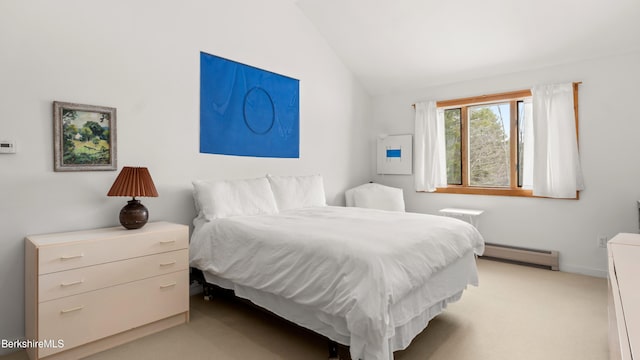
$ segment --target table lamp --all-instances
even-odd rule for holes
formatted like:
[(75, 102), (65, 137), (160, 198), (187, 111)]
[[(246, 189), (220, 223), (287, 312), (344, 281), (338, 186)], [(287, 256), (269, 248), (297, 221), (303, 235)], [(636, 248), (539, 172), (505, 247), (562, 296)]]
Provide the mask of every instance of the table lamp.
[(133, 197), (120, 211), (119, 219), (122, 226), (128, 229), (138, 229), (143, 227), (148, 221), (148, 209), (135, 197), (158, 197), (158, 194), (148, 169), (144, 167), (123, 167), (113, 184), (107, 195), (108, 196), (129, 196)]

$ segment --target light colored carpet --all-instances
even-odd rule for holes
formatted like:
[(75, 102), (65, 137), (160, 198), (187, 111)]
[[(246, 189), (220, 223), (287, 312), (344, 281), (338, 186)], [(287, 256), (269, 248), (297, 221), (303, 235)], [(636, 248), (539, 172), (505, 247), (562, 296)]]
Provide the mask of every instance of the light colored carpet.
[[(446, 311), (431, 321), (426, 330), (416, 338), (406, 350), (395, 353), (395, 360), (534, 360), (602, 360), (608, 358), (606, 279), (595, 278), (480, 259), (478, 263), (480, 271), (480, 287), (469, 287), (459, 302), (450, 305)], [(90, 360), (133, 359), (147, 359), (284, 360), (319, 360), (328, 358), (327, 340), (232, 299), (218, 298), (206, 303), (199, 295), (191, 298), (191, 322), (138, 340), (92, 356)], [(23, 351), (0, 358), (4, 360), (22, 360), (27, 358)]]

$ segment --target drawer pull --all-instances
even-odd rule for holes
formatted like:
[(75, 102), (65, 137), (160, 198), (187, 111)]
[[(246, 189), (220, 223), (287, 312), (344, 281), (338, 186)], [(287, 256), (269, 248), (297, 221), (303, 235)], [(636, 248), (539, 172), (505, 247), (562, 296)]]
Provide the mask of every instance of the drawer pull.
[(176, 260), (174, 260), (172, 261), (158, 264), (160, 265), (160, 267), (164, 267), (176, 264)]
[(61, 310), (60, 313), (62, 314), (69, 313), (73, 312), (78, 311), (84, 308), (84, 306), (78, 306), (78, 307), (67, 309)]
[(84, 256), (83, 252), (82, 254), (70, 256), (62, 256), (61, 255), (60, 260), (64, 261), (74, 259), (80, 258)]
[(171, 244), (176, 242), (175, 238), (174, 240), (164, 240), (160, 241), (160, 244)]
[(175, 286), (176, 285), (178, 284), (175, 282), (172, 283), (164, 285), (160, 285), (160, 289), (163, 289)]
[(81, 284), (85, 281), (83, 280), (79, 280), (77, 281), (65, 283), (61, 283), (60, 286), (62, 287), (66, 287)]

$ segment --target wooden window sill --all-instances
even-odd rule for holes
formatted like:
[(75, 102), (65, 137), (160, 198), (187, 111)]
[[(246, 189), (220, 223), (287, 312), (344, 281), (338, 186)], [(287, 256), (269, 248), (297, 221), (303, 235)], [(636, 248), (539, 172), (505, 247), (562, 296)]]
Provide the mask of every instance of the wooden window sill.
[[(470, 187), (451, 185), (450, 186), (436, 189), (435, 193), (467, 194), (476, 195), (510, 196), (540, 198), (544, 198), (546, 197), (534, 196), (531, 190), (516, 188), (517, 189), (509, 188), (476, 187)], [(576, 197), (568, 199), (567, 200), (579, 200), (579, 193), (576, 191)]]

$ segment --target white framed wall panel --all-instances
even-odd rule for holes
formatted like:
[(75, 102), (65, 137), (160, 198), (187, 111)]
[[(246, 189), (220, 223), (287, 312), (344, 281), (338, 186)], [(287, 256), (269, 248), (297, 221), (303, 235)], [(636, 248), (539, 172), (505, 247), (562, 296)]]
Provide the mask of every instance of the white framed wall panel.
[(378, 137), (377, 144), (377, 174), (391, 174), (408, 175), (412, 174), (412, 156), (413, 148), (412, 135), (388, 135)]

